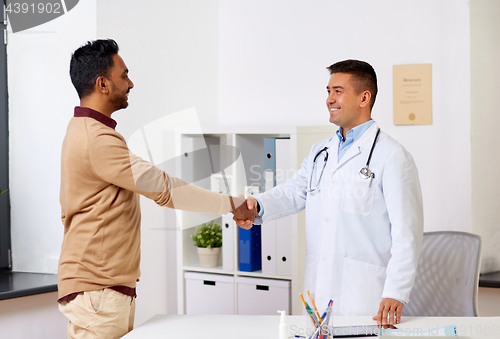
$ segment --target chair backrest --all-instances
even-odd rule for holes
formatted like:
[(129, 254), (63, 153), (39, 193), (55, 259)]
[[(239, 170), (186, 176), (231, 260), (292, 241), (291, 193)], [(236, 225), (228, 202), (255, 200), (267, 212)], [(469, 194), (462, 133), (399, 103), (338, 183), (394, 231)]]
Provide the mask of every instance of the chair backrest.
[(411, 293), (409, 303), (404, 306), (402, 314), (408, 316), (478, 316), (477, 298), (481, 255), (481, 238), (476, 235), (464, 232), (444, 231), (440, 232), (425, 232), (414, 287)]

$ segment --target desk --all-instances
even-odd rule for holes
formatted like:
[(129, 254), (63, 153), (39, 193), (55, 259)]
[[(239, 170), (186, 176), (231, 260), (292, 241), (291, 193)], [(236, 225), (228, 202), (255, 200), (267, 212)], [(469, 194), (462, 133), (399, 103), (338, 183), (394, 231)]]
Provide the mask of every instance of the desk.
[[(157, 315), (152, 318), (125, 336), (124, 339), (154, 339), (158, 338), (209, 339), (230, 339), (278, 339), (279, 316), (211, 315), (200, 316), (192, 315)], [(462, 338), (500, 338), (500, 317), (465, 317), (461, 318), (447, 317), (427, 318), (423, 317), (402, 317), (402, 323), (397, 326), (401, 330), (409, 330), (419, 329), (426, 331), (450, 325), (456, 325)], [(304, 316), (286, 316), (290, 335), (298, 334), (301, 330), (304, 334), (311, 325), (309, 319)], [(371, 317), (332, 317), (331, 325), (336, 326), (351, 326), (374, 323)]]
[(480, 274), (479, 281), (479, 287), (485, 287), (500, 288), (500, 272), (492, 272), (494, 273)]
[(24, 272), (12, 272), (8, 270), (0, 270), (0, 300), (12, 299), (13, 298), (24, 297), (39, 294), (53, 292), (57, 291), (57, 274), (26, 273)]

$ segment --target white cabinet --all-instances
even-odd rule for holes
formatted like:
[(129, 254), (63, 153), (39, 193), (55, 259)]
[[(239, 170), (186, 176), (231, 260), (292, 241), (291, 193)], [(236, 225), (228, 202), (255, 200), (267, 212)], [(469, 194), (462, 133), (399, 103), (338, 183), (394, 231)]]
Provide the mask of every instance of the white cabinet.
[(186, 314), (195, 315), (205, 314), (222, 315), (230, 315), (234, 314), (234, 277), (228, 275), (210, 274), (194, 272), (185, 272), (186, 296)]
[[(182, 179), (201, 187), (233, 195), (244, 194), (247, 186), (260, 186), (262, 192), (265, 186), (264, 171), (264, 137), (290, 138), (288, 154), (291, 174), (298, 168), (314, 141), (318, 140), (318, 130), (310, 127), (305, 128), (281, 126), (220, 126), (203, 128), (202, 132), (195, 129), (184, 128), (176, 131), (176, 152), (179, 156), (176, 165), (176, 172)], [(182, 314), (186, 313), (187, 282), (184, 275), (188, 272), (211, 273), (223, 275), (232, 278), (233, 290), (234, 314), (239, 314), (237, 309), (243, 307), (239, 300), (241, 298), (240, 289), (246, 287), (237, 283), (239, 278), (277, 279), (289, 283), (288, 301), (290, 314), (302, 314), (302, 304), (299, 297), (303, 284), (303, 270), (305, 251), (305, 234), (302, 214), (293, 215), (280, 221), (276, 229), (285, 227), (291, 230), (276, 250), (285, 265), (277, 266), (276, 271), (270, 270), (251, 272), (239, 272), (238, 250), (239, 229), (232, 219), (232, 214), (224, 216), (177, 211), (177, 263), (178, 313)], [(223, 244), (221, 266), (214, 268), (201, 268), (196, 249), (191, 238), (195, 231), (196, 226), (216, 218), (223, 228)], [(333, 135), (335, 129), (330, 127), (328, 131)], [(319, 130), (326, 131), (323, 125)], [(298, 139), (301, 143), (299, 149)]]
[(236, 279), (237, 290), (238, 312), (239, 315), (276, 315), (278, 311), (286, 311), (286, 314), (290, 314), (290, 289), (291, 281), (287, 280), (264, 279), (238, 276)]

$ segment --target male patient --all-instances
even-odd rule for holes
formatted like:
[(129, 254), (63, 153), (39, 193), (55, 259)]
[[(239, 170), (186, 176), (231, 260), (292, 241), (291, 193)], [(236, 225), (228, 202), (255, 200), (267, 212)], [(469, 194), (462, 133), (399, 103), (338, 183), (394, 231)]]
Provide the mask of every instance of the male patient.
[(118, 53), (119, 47), (114, 40), (97, 40), (88, 43), (75, 51), (71, 58), (70, 69), (71, 80), (80, 97), (80, 106), (75, 108), (73, 117), (69, 123), (62, 150), (61, 188), (60, 197), (64, 235), (58, 271), (58, 291), (60, 311), (69, 319), (68, 338), (118, 338), (132, 330), (135, 312), (136, 283), (140, 275), (140, 194), (151, 199), (161, 206), (197, 212), (220, 214), (233, 213), (236, 218), (255, 221), (255, 211), (249, 210), (243, 198), (236, 198), (205, 190), (168, 175), (130, 152), (122, 135), (115, 131), (116, 123), (111, 117), (113, 112), (128, 107), (128, 94), (134, 86), (128, 75), (128, 69)]

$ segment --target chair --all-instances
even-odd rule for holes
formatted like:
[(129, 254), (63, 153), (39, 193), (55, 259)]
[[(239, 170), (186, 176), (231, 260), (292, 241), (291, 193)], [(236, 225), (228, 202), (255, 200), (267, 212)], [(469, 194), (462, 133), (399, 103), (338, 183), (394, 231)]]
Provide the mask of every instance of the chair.
[(481, 238), (476, 235), (464, 232), (443, 231), (439, 232), (428, 232), (424, 233), (421, 255), (419, 261), (415, 283), (410, 296), (410, 302), (402, 309), (402, 315), (409, 316), (479, 316), (477, 302), (479, 276), (481, 253)]

